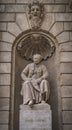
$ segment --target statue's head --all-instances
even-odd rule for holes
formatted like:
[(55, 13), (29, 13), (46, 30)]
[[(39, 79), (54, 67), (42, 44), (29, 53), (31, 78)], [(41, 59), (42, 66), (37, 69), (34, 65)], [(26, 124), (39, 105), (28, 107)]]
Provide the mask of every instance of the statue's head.
[(42, 61), (43, 57), (39, 54), (34, 54), (33, 56), (33, 60), (35, 64), (38, 64)]
[(42, 18), (44, 9), (43, 5), (41, 4), (36, 0), (31, 4), (29, 4), (29, 10), (30, 18), (35, 17)]

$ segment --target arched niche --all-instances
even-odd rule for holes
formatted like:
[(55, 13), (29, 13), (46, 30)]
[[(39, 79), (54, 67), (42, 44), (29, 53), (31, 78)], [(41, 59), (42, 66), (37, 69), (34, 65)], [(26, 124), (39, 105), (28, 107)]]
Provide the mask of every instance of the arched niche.
[[(59, 128), (57, 127), (59, 127), (58, 123), (59, 119), (58, 108), (58, 101), (59, 103), (58, 96), (59, 96), (58, 93), (58, 86), (59, 88), (58, 77), (59, 75), (57, 69), (58, 71), (58, 46), (57, 41), (53, 35), (48, 32), (44, 30), (28, 30), (24, 32), (23, 32), (15, 39), (12, 49), (12, 75), (11, 82), (12, 80), (11, 91), (11, 102), (10, 107), (11, 111), (10, 116), (10, 130), (17, 130), (15, 129), (19, 130), (19, 107), (21, 103), (22, 105), (22, 98), (20, 94), (21, 86), (22, 88), (21, 83), (22, 83), (21, 81), (21, 77), (20, 75), (25, 66), (31, 62), (33, 62), (29, 59), (26, 59), (26, 57), (22, 57), (21, 53), (18, 53), (18, 49), (17, 47), (21, 47), (21, 42), (22, 40), (27, 38), (28, 37), (33, 34), (39, 34), (45, 38), (50, 40), (51, 44), (50, 42), (50, 47), (52, 48), (49, 48), (54, 50), (50, 50), (51, 52), (51, 54), (47, 55), (47, 56), (43, 61), (43, 65), (44, 63), (47, 67), (49, 74), (49, 79), (51, 88), (50, 89), (50, 97), (48, 102), (51, 106), (52, 112), (52, 124), (53, 130), (58, 130)], [(20, 46), (19, 45), (20, 43)]]

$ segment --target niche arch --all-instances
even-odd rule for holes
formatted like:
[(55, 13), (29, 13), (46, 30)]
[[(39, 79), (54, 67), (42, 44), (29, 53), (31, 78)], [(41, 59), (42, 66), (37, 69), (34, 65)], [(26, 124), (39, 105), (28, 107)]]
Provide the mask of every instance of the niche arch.
[[(19, 107), (21, 103), (22, 105), (22, 97), (20, 96), (21, 84), (21, 79), (20, 74), (23, 69), (28, 63), (32, 62), (31, 59), (27, 59), (21, 55), (20, 54), (22, 53), (18, 53), (17, 47), (21, 40), (33, 34), (39, 34), (43, 36), (45, 38), (49, 38), (52, 43), (50, 44), (53, 50), (51, 50), (51, 54), (46, 57), (43, 61), (46, 66), (47, 66), (49, 73), (50, 77), (49, 75), (50, 80), (51, 90), (50, 98), (48, 103), (51, 105), (52, 113), (52, 119), (53, 117), (52, 122), (53, 130), (58, 130), (59, 128), (59, 123), (58, 125), (59, 119), (59, 115), (58, 111), (59, 111), (58, 107), (59, 97), (58, 99), (59, 95), (58, 88), (59, 88), (59, 84), (58, 80), (59, 76), (58, 70), (57, 72), (59, 66), (57, 65), (59, 65), (58, 60), (58, 44), (56, 38), (50, 33), (44, 30), (40, 30), (42, 29), (38, 30), (28, 30), (21, 33), (15, 40), (12, 47), (12, 71), (11, 82), (12, 80), (11, 85), (11, 98), (10, 111), (11, 109), (10, 116), (10, 130), (17, 130), (15, 129), (19, 130)], [(53, 55), (53, 51), (55, 51), (54, 53)], [(55, 49), (54, 47), (55, 45)]]

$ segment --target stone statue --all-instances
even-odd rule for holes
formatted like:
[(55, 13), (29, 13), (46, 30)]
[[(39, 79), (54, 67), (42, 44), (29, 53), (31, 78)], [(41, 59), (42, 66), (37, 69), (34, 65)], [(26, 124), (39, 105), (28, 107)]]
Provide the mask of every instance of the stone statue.
[(35, 29), (35, 28), (39, 28), (41, 25), (42, 20), (44, 15), (44, 8), (43, 4), (39, 3), (37, 0), (33, 0), (35, 1), (31, 4), (29, 4), (29, 18), (31, 26), (31, 27)]
[(26, 105), (32, 106), (33, 104), (44, 103), (42, 102), (47, 102), (48, 98), (49, 98), (50, 90), (48, 79), (48, 73), (46, 67), (46, 66), (41, 63), (42, 59), (42, 56), (40, 54), (36, 54), (34, 55), (33, 56), (33, 62), (35, 63), (31, 63), (27, 65), (24, 69), (21, 74), (21, 76), (23, 80), (21, 92), (21, 94), (23, 97), (23, 104)]

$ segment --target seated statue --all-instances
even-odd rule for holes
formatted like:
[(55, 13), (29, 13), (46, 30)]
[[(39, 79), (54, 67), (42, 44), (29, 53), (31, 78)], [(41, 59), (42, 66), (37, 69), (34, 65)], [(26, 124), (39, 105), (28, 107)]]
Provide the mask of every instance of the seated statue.
[(46, 66), (41, 63), (42, 59), (42, 56), (39, 54), (35, 54), (33, 57), (33, 62), (35, 63), (31, 63), (27, 65), (24, 69), (21, 74), (21, 76), (23, 80), (21, 92), (21, 94), (23, 97), (23, 104), (26, 105), (33, 106), (31, 105), (41, 103), (43, 102), (47, 102), (48, 98), (49, 98), (50, 90), (48, 79), (48, 72)]

